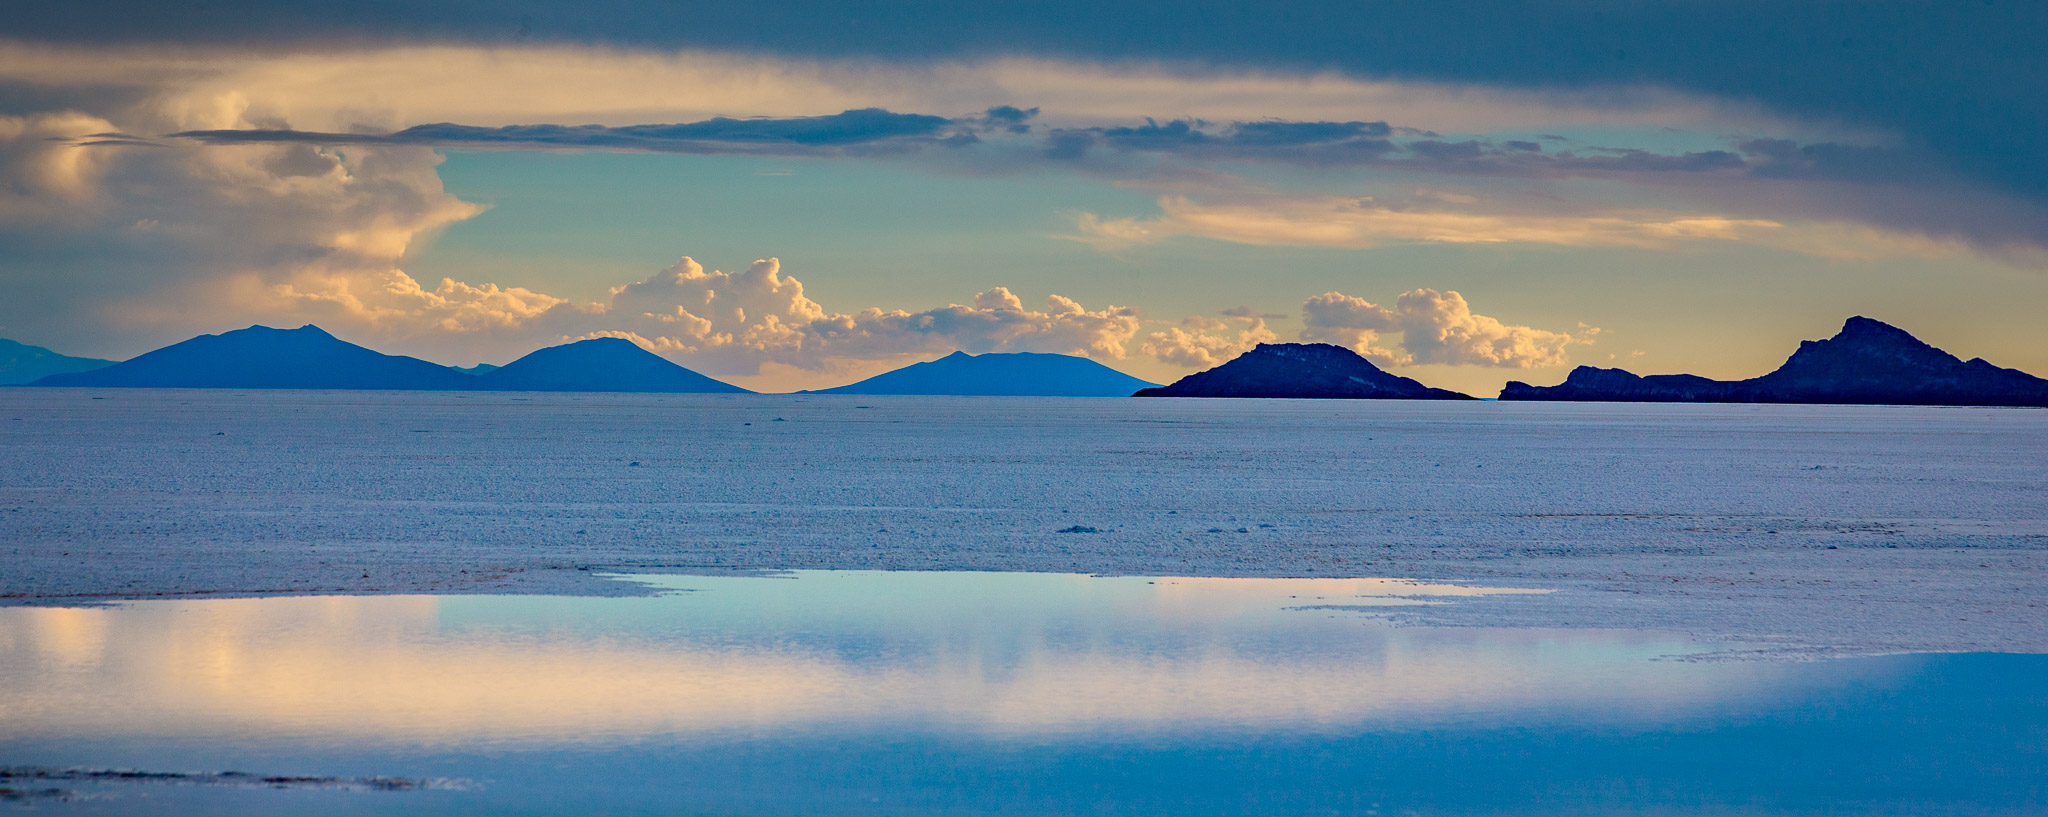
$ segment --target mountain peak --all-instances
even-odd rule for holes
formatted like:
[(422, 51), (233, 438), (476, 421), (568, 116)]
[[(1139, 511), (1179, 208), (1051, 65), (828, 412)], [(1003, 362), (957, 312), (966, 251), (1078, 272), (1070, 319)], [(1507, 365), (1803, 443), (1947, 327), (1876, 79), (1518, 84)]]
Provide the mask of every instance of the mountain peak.
[(808, 393), (835, 394), (994, 396), (1125, 397), (1140, 389), (1154, 385), (1084, 357), (1050, 353), (986, 353), (977, 355), (956, 351), (936, 360), (913, 364), (848, 385)]
[(114, 361), (64, 355), (45, 348), (29, 345), (6, 339), (0, 339), (0, 385), (17, 385), (30, 383), (50, 375), (86, 372), (112, 365)]
[(289, 330), (260, 325), (213, 335), (202, 335), (140, 355), (134, 359), (87, 372), (53, 375), (33, 382), (39, 386), (180, 388), (437, 390), (475, 388), (471, 376), (416, 358), (387, 355), (338, 339), (313, 324)]
[(1884, 322), (1861, 316), (1853, 316), (1846, 320), (1841, 331), (1832, 339), (1841, 340), (1906, 342), (1918, 346), (1927, 345), (1904, 330)]
[(747, 391), (695, 372), (644, 349), (631, 340), (614, 337), (596, 337), (540, 349), (503, 366), (475, 376), (479, 388), (512, 391), (696, 393), (743, 393)]
[(1339, 398), (1344, 399), (1473, 399), (1464, 394), (1427, 387), (1415, 380), (1386, 373), (1351, 349), (1325, 343), (1263, 343), (1222, 365), (1184, 377), (1169, 386), (1141, 390), (1136, 396), (1163, 397)]

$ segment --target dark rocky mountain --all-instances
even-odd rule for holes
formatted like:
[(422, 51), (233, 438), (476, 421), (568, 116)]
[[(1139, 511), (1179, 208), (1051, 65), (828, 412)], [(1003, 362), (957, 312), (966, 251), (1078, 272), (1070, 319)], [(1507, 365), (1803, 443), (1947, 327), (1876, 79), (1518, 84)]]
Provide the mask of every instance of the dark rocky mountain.
[(1503, 400), (1612, 401), (1621, 402), (1721, 402), (1928, 405), (2048, 406), (2048, 380), (1976, 359), (1965, 362), (1883, 322), (1858, 316), (1850, 318), (1834, 338), (1805, 342), (1777, 371), (1743, 381), (1718, 381), (1690, 375), (1637, 376), (1619, 369), (1577, 368), (1559, 386), (1539, 387), (1510, 381), (1499, 397)]
[(509, 391), (633, 392), (686, 393), (751, 393), (746, 390), (692, 371), (654, 354), (625, 339), (602, 337), (540, 349), (501, 367), (476, 375), (458, 374), (471, 382), (470, 388)]
[(1442, 399), (1469, 400), (1474, 398), (1457, 392), (1427, 387), (1412, 379), (1386, 373), (1353, 351), (1334, 344), (1259, 344), (1255, 349), (1219, 366), (1187, 376), (1168, 386), (1139, 390), (1135, 397), (1219, 397), (1372, 399)]
[(978, 355), (956, 352), (940, 359), (907, 366), (848, 385), (804, 393), (827, 394), (902, 395), (1017, 396), (1082, 396), (1127, 397), (1137, 390), (1158, 385), (1128, 375), (1087, 358), (1058, 354), (1032, 353), (990, 353)]
[(407, 390), (475, 389), (475, 377), (417, 358), (387, 355), (340, 340), (311, 324), (288, 331), (259, 325), (215, 335), (203, 335), (92, 371), (47, 376), (33, 382), (33, 386), (184, 388)]
[(116, 361), (67, 356), (42, 347), (31, 346), (10, 340), (0, 339), (0, 385), (15, 385), (28, 383), (50, 375), (89, 371), (113, 365)]

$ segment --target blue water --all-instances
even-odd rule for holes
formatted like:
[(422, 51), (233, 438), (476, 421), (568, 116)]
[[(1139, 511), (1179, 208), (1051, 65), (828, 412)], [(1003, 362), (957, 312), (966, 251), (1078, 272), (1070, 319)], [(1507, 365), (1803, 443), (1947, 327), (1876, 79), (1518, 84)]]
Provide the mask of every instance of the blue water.
[(63, 781), (72, 799), (36, 799), (18, 807), (51, 814), (417, 813), (422, 814), (2048, 814), (2048, 656), (1982, 654), (1890, 656), (1792, 664), (1698, 660), (1722, 648), (1651, 632), (1406, 628), (1386, 619), (1409, 604), (1457, 603), (1485, 590), (1370, 580), (1183, 579), (975, 573), (806, 572), (772, 577), (647, 577), (674, 594), (637, 598), (489, 597), (310, 597), (139, 603), (104, 609), (0, 609), (0, 766), (435, 778), (447, 788), (398, 792)]

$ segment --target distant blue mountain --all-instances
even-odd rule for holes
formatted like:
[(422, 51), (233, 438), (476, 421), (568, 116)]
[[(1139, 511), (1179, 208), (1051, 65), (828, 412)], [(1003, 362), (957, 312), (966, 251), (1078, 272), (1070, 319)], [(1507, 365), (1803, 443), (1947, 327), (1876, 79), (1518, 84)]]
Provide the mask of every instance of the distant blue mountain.
[(1215, 368), (1185, 376), (1171, 385), (1139, 391), (1137, 397), (1369, 399), (1421, 399), (1466, 400), (1475, 399), (1461, 393), (1424, 386), (1419, 381), (1385, 372), (1349, 348), (1323, 343), (1263, 344)]
[(538, 350), (508, 364), (472, 377), (473, 388), (512, 391), (710, 393), (752, 393), (693, 371), (654, 354), (625, 339), (605, 337), (585, 340)]
[(467, 367), (449, 367), (458, 371), (473, 375), (482, 375), (502, 367), (492, 364), (480, 363), (473, 366)]
[(174, 388), (460, 390), (477, 388), (477, 377), (416, 358), (387, 355), (343, 341), (312, 325), (290, 330), (260, 326), (213, 335), (203, 335), (92, 371), (51, 375), (32, 382), (34, 386)]
[(50, 375), (90, 371), (112, 365), (115, 361), (68, 356), (40, 347), (26, 345), (10, 340), (0, 339), (0, 385), (26, 384)]
[(907, 366), (848, 385), (802, 393), (815, 394), (1003, 396), (1126, 397), (1137, 390), (1155, 385), (1080, 356), (1039, 353), (990, 353), (978, 355), (955, 352), (940, 359)]
[(1816, 403), (1910, 405), (2048, 406), (2048, 380), (1976, 359), (1965, 362), (1887, 323), (1858, 316), (1849, 318), (1838, 335), (1823, 341), (1804, 341), (1779, 369), (1758, 377), (1739, 381), (1719, 381), (1693, 375), (1638, 375), (1622, 370), (1578, 366), (1557, 386), (1541, 387), (1511, 380), (1501, 392), (1500, 400), (1547, 401)]

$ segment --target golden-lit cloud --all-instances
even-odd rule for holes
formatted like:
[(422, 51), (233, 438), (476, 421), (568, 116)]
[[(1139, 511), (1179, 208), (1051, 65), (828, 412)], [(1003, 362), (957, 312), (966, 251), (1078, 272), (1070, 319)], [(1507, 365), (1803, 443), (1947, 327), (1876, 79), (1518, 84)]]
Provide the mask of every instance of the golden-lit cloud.
[(1002, 58), (909, 65), (863, 60), (801, 59), (703, 51), (674, 52), (558, 46), (417, 46), (276, 53), (235, 49), (52, 46), (0, 43), (0, 82), (148, 88), (155, 91), (158, 131), (250, 126), (342, 131), (448, 122), (490, 126), (548, 122), (612, 125), (685, 121), (717, 116), (807, 116), (868, 107), (951, 115), (969, 114), (999, 103), (1038, 107), (1059, 126), (1120, 125), (1146, 115), (1217, 120), (1392, 120), (1406, 126), (1454, 132), (1573, 127), (1792, 127), (1751, 107), (1648, 87), (1534, 91), (1434, 83), (1364, 80), (1328, 73), (1196, 69), (1157, 64)]
[(1257, 344), (1277, 342), (1279, 338), (1267, 325), (1267, 317), (1240, 307), (1224, 311), (1220, 317), (1191, 316), (1183, 320), (1180, 325), (1149, 334), (1140, 347), (1141, 353), (1170, 365), (1193, 369), (1208, 369), (1253, 349)]
[(1171, 195), (1158, 199), (1159, 216), (1106, 218), (1090, 212), (1079, 215), (1079, 239), (1109, 250), (1186, 235), (1259, 246), (1367, 248), (1404, 243), (1489, 244), (1522, 243), (1575, 247), (1668, 248), (1683, 242), (1740, 240), (1785, 226), (1775, 221), (1717, 215), (1638, 212), (1568, 215), (1391, 208), (1362, 198), (1322, 195), (1261, 197), (1242, 203), (1205, 203), (1187, 196)]

